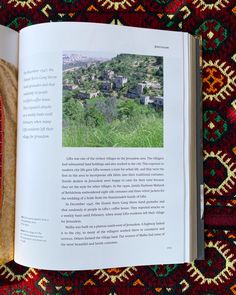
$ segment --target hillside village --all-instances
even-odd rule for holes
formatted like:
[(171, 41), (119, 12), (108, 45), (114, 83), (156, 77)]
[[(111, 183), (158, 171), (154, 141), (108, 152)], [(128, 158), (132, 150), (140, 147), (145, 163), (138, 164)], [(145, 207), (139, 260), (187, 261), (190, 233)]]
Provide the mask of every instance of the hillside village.
[(163, 58), (159, 57), (125, 54), (120, 54), (110, 59), (85, 57), (79, 58), (74, 55), (63, 55), (63, 86), (64, 96), (71, 97), (80, 101), (82, 105), (88, 100), (109, 97), (120, 99), (126, 99), (134, 100), (146, 106), (151, 106), (157, 110), (163, 110)]

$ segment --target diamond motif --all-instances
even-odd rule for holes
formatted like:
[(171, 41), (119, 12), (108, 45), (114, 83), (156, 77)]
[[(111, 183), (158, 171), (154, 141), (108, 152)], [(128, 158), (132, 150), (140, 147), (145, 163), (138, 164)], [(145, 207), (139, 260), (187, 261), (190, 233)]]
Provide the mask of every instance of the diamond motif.
[(226, 29), (217, 21), (213, 19), (209, 20), (205, 20), (201, 25), (195, 32), (197, 35), (201, 34), (203, 39), (202, 45), (205, 50), (210, 50), (210, 51), (214, 50), (220, 46), (226, 39), (228, 37), (228, 33)]
[(210, 123), (208, 126), (211, 130), (212, 129), (216, 126), (211, 122)]
[(204, 164), (204, 171), (205, 191), (206, 195), (212, 193), (210, 194), (216, 195), (214, 194), (223, 195), (229, 193), (229, 191), (235, 187), (236, 181), (236, 166), (228, 156), (220, 151), (216, 153), (212, 151), (209, 153), (205, 151)]
[[(209, 285), (210, 284), (218, 285), (230, 279), (234, 275), (236, 260), (233, 255), (228, 248), (226, 244), (223, 244), (218, 241), (214, 243), (214, 242), (210, 241), (206, 246), (206, 250), (208, 259), (207, 260), (199, 261), (192, 262), (189, 266), (188, 272), (191, 273), (191, 277), (193, 277), (195, 281), (198, 281), (201, 285), (205, 284)], [(215, 264), (220, 265), (220, 270), (216, 270)]]
[(203, 63), (203, 69), (202, 73), (203, 77), (203, 101), (207, 100), (221, 102), (219, 101), (224, 100), (228, 97), (234, 92), (235, 86), (235, 80), (236, 78), (234, 70), (232, 70), (230, 66), (227, 66), (226, 62), (221, 62), (219, 59), (214, 62), (210, 60), (209, 62), (205, 61)]
[(215, 111), (213, 111), (209, 110), (204, 113), (203, 118), (204, 124), (204, 128), (203, 135), (206, 140), (212, 142), (218, 141), (227, 130), (228, 128), (226, 121)]
[(213, 39), (211, 38), (215, 35), (214, 34), (211, 30), (207, 35), (209, 39)]

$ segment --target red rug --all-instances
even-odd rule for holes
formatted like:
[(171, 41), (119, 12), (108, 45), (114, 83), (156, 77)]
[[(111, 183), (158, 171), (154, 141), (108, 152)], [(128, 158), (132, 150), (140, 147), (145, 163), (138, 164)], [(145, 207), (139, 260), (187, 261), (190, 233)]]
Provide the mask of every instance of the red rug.
[(119, 295), (128, 294), (188, 294), (195, 295), (236, 294), (236, 120), (236, 65), (236, 5), (234, 1), (226, 0), (196, 0), (192, 1), (170, 0), (60, 0), (56, 1), (34, 0), (7, 0), (0, 2), (0, 23), (16, 30), (35, 23), (53, 21), (86, 21), (110, 23), (164, 29), (188, 31), (193, 34), (201, 34), (203, 38), (203, 78), (204, 170), (205, 192), (205, 245), (206, 257), (204, 261), (181, 265), (133, 267), (121, 269), (115, 269), (68, 272), (55, 272), (24, 268), (12, 262), (6, 265), (0, 266), (0, 295), (75, 294), (115, 294)]

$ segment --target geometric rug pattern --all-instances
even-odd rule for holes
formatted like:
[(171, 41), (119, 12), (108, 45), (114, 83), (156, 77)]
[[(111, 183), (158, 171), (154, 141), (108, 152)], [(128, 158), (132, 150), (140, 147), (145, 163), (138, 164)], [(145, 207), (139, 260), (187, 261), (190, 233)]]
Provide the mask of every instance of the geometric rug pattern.
[(40, 0), (7, 0), (0, 2), (0, 23), (16, 30), (37, 23), (53, 21), (77, 21), (94, 22), (172, 30), (187, 31), (194, 35), (201, 35), (203, 41), (202, 90), (203, 110), (202, 114), (204, 151), (205, 231), (205, 260), (179, 265), (155, 265), (136, 267), (105, 269), (85, 271), (61, 272), (39, 270), (23, 267), (13, 262), (0, 266), (0, 295), (40, 295), (45, 294), (65, 295), (100, 294), (105, 295), (112, 294), (116, 295), (167, 294), (215, 295), (236, 294), (236, 2), (228, 0), (196, 0), (192, 1), (172, 0), (67, 0), (50, 1)]

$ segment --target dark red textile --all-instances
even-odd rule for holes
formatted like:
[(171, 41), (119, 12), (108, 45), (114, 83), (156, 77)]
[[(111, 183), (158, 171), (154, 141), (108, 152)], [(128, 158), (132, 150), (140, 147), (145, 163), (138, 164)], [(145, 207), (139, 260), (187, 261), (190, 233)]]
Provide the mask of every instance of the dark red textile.
[(29, 269), (18, 265), (13, 262), (0, 266), (0, 295), (75, 294), (115, 294), (120, 295), (127, 294), (131, 295), (152, 294), (220, 294), (236, 294), (236, 120), (236, 69), (235, 65), (236, 61), (236, 5), (234, 1), (226, 0), (217, 1), (205, 0), (184, 1), (178, 0), (65, 0), (52, 1), (40, 0), (7, 0), (0, 2), (0, 23), (16, 30), (35, 23), (54, 21), (78, 21), (112, 23), (134, 26), (187, 31), (193, 34), (201, 34), (203, 38), (203, 118), (205, 205), (205, 241), (206, 259), (189, 264), (179, 265), (133, 267), (129, 268), (70, 272), (58, 272)]

